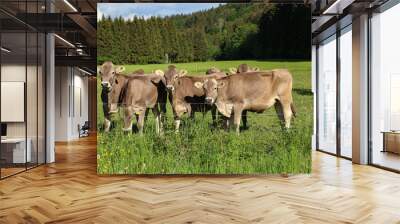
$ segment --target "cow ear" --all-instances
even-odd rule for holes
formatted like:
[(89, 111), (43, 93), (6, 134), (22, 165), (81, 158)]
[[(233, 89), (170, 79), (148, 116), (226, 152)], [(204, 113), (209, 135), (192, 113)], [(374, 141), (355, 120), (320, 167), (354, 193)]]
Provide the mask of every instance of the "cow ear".
[(181, 70), (178, 74), (179, 77), (182, 77), (186, 75), (187, 74), (187, 70)]
[(132, 74), (144, 74), (144, 70), (142, 69), (137, 69), (139, 70), (135, 70)]
[(219, 88), (223, 88), (225, 86), (225, 82), (218, 82), (217, 88), (218, 87)]
[(261, 70), (257, 67), (255, 67), (254, 66), (253, 71), (259, 71)]
[(155, 83), (159, 83), (162, 79), (162, 77), (157, 75), (155, 77), (154, 75), (151, 79), (152, 82)]
[(157, 70), (156, 69), (155, 74), (161, 77), (165, 76), (164, 75), (164, 72), (161, 70)]
[(123, 73), (121, 72), (125, 71), (125, 67), (123, 66), (119, 66), (115, 69), (116, 73)]
[(201, 82), (195, 82), (194, 85), (196, 88), (201, 89), (203, 88), (203, 83)]
[(237, 69), (232, 67), (229, 69), (229, 72), (232, 74), (236, 74), (237, 73)]

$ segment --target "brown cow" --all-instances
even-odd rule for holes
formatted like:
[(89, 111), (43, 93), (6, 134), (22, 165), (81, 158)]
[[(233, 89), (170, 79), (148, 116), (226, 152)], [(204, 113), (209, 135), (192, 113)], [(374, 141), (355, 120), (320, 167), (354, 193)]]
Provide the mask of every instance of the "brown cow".
[(105, 62), (100, 68), (99, 74), (100, 72), (103, 87), (101, 96), (103, 103), (103, 110), (105, 118), (104, 123), (104, 129), (106, 132), (109, 131), (111, 123), (111, 114), (118, 112), (118, 105), (123, 104), (124, 99), (126, 95), (126, 88), (129, 80), (133, 77), (146, 79), (150, 78), (150, 80), (156, 80), (157, 92), (157, 110), (161, 112), (161, 119), (166, 112), (166, 100), (167, 94), (163, 82), (158, 82), (159, 77), (163, 75), (163, 72), (159, 70), (155, 74), (145, 75), (143, 70), (141, 69), (134, 72), (129, 75), (119, 74), (125, 69), (121, 66), (116, 68), (111, 62)]
[(198, 81), (204, 81), (207, 77), (212, 78), (218, 78), (227, 76), (222, 72), (215, 73), (208, 75), (204, 76), (186, 76), (187, 72), (186, 70), (182, 70), (178, 71), (174, 65), (170, 65), (164, 76), (167, 87), (169, 91), (169, 95), (172, 96), (170, 100), (173, 109), (175, 122), (175, 129), (178, 133), (182, 115), (183, 116), (186, 112), (193, 118), (196, 111), (205, 113), (210, 109), (212, 113), (213, 123), (215, 123), (216, 119), (216, 108), (210, 105), (206, 105), (204, 100), (205, 98), (205, 94), (203, 90), (197, 89), (194, 87), (194, 83)]
[[(237, 133), (239, 133), (239, 128), (241, 119), (241, 115), (244, 110), (260, 113), (272, 106), (278, 101), (283, 110), (284, 120), (286, 128), (290, 128), (290, 121), (293, 114), (295, 114), (292, 97), (292, 76), (288, 70), (282, 69), (278, 69), (270, 71), (247, 73), (240, 73), (218, 79), (213, 78), (200, 82), (196, 82), (195, 85), (198, 89), (204, 89), (206, 93), (206, 100), (208, 103), (216, 105), (220, 113), (227, 117), (233, 118)], [(281, 118), (277, 107), (278, 116)]]
[(208, 78), (220, 78), (226, 76), (225, 74), (217, 74), (202, 76), (187, 76), (179, 77), (174, 84), (174, 89), (172, 92), (172, 101), (173, 109), (175, 113), (175, 127), (176, 131), (179, 131), (180, 121), (181, 117), (187, 112), (191, 117), (194, 117), (194, 112), (201, 112), (205, 113), (211, 109), (213, 122), (214, 124), (216, 120), (216, 110), (215, 106), (211, 105), (205, 103), (205, 93), (203, 89), (199, 89), (194, 86), (194, 83), (198, 82), (202, 82)]
[[(261, 70), (257, 67), (254, 67), (252, 68), (246, 64), (240, 64), (237, 69), (235, 68), (230, 68), (230, 74), (245, 73), (249, 73), (259, 71)], [(247, 129), (247, 110), (244, 110), (242, 116), (243, 129)]]
[(132, 121), (133, 115), (136, 115), (139, 132), (141, 134), (143, 133), (143, 129), (145, 116), (147, 108), (152, 110), (156, 118), (156, 130), (158, 134), (162, 129), (162, 119), (159, 107), (160, 100), (159, 87), (163, 82), (163, 73), (161, 70), (157, 70), (155, 74), (147, 75), (138, 75), (130, 77), (127, 81), (124, 91), (123, 101), (124, 111), (124, 131), (132, 131)]
[[(121, 75), (124, 76), (120, 78), (122, 78), (126, 77), (121, 74), (125, 69), (123, 66), (114, 66), (113, 62), (109, 61), (105, 62), (99, 67), (98, 72), (100, 74), (102, 89), (101, 95), (101, 99), (103, 104), (104, 122), (103, 127), (104, 125), (104, 129), (107, 133), (110, 129), (111, 125), (111, 114), (115, 112), (118, 101), (114, 105), (110, 105), (109, 102), (109, 95), (111, 91), (111, 88), (115, 81), (115, 77), (117, 77)], [(141, 69), (131, 73), (134, 74), (142, 74), (145, 72)]]
[(248, 72), (255, 72), (261, 70), (257, 67), (252, 68), (250, 67), (246, 64), (240, 64), (237, 69), (235, 68), (231, 68), (229, 69), (231, 74), (243, 73)]

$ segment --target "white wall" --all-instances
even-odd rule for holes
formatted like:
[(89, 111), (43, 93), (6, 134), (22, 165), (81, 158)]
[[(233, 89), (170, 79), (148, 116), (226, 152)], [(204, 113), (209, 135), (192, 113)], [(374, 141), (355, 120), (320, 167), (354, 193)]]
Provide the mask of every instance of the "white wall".
[(55, 138), (56, 141), (70, 141), (79, 138), (78, 125), (83, 125), (88, 119), (88, 78), (81, 72), (75, 68), (69, 67), (56, 67), (55, 98), (55, 127), (56, 125)]

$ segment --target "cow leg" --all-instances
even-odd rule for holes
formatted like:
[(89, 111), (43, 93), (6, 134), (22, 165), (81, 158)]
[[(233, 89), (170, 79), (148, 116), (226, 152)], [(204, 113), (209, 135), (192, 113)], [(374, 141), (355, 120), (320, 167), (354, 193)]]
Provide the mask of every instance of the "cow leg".
[(139, 133), (141, 136), (143, 133), (144, 122), (146, 113), (143, 111), (139, 114), (138, 119), (138, 124), (137, 122)]
[(212, 122), (213, 126), (217, 127), (215, 126), (217, 126), (216, 123), (217, 118), (216, 117), (216, 107), (213, 106), (211, 109), (212, 118)]
[(188, 108), (189, 117), (192, 119), (196, 118), (195, 117), (194, 109), (193, 111), (191, 106), (191, 104)]
[(237, 135), (238, 134), (240, 133), (240, 123), (243, 110), (241, 106), (236, 106), (234, 109), (234, 115), (233, 113), (234, 118), (234, 122)]
[(229, 131), (230, 129), (230, 124), (232, 123), (233, 117), (233, 116), (229, 117), (224, 117), (225, 120), (224, 125), (225, 131)]
[[(159, 113), (160, 125), (161, 125), (165, 122), (166, 116), (166, 104), (164, 104), (160, 103), (159, 106)], [(161, 126), (160, 128), (162, 128)]]
[(247, 127), (247, 110), (244, 110), (242, 116), (243, 125), (243, 129), (245, 129), (246, 131)]
[(179, 129), (181, 121), (179, 118), (176, 118), (175, 121), (175, 133), (178, 133), (179, 131)]
[(132, 132), (132, 122), (133, 112), (131, 108), (129, 107), (128, 107), (124, 109), (124, 126), (123, 131), (128, 132)]
[(275, 110), (280, 121), (281, 126), (283, 129), (283, 125), (285, 121), (283, 110), (283, 107), (281, 102), (277, 100), (274, 105), (275, 109)]
[(149, 111), (149, 109), (146, 109), (145, 112), (145, 119), (144, 117), (145, 121), (146, 123), (147, 121)]
[(156, 125), (156, 133), (159, 134), (160, 134), (160, 128), (161, 124), (160, 126), (161, 121), (160, 118), (160, 113), (157, 107), (155, 107), (151, 110), (153, 110), (153, 113), (155, 117)]
[(286, 103), (282, 105), (283, 109), (285, 123), (285, 127), (288, 129), (290, 128), (291, 118), (293, 114), (292, 115), (292, 111), (290, 103)]
[(103, 126), (104, 126), (104, 130), (105, 132), (109, 132), (110, 131), (111, 121), (110, 117), (109, 116), (105, 116)]

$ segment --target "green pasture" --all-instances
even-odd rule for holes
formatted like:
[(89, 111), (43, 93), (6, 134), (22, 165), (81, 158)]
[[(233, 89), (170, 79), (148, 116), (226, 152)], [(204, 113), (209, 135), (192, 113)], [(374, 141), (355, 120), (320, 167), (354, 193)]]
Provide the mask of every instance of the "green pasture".
[[(242, 63), (246, 63), (252, 67), (256, 66), (262, 69), (287, 68), (293, 74), (293, 92), (294, 102), (297, 112), (297, 116), (292, 122), (292, 127), (289, 131), (282, 129), (274, 108), (270, 108), (261, 114), (248, 113), (248, 129), (241, 132), (239, 136), (232, 130), (228, 133), (221, 128), (214, 128), (211, 124), (211, 112), (204, 115), (197, 112), (194, 120), (186, 118), (182, 121), (180, 133), (174, 133), (174, 123), (170, 105), (168, 104), (167, 118), (163, 135), (156, 135), (155, 130), (154, 117), (150, 111), (145, 125), (143, 137), (135, 133), (128, 134), (122, 133), (122, 111), (113, 117), (115, 126), (111, 132), (105, 134), (102, 129), (102, 124), (104, 119), (100, 96), (100, 85), (98, 89), (98, 152), (97, 161), (99, 174), (273, 174), (286, 173), (290, 174), (307, 173), (311, 172), (311, 138), (313, 122), (313, 98), (311, 90), (311, 63), (307, 61), (214, 61), (210, 62), (200, 62), (175, 64), (178, 69), (187, 69), (189, 75), (204, 74), (209, 67), (216, 67), (225, 71)], [(125, 65), (126, 73), (142, 68), (148, 73), (158, 69), (167, 70), (168, 64), (150, 64), (148, 65)]]

